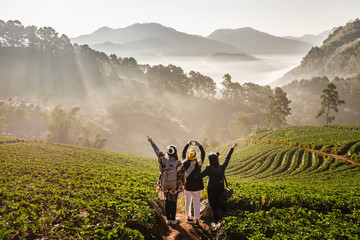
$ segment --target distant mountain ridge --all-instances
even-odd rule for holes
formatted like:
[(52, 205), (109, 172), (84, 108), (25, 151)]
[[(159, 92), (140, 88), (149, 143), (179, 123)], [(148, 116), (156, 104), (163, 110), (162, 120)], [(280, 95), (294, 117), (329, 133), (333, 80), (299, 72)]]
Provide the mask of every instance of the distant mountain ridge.
[(296, 79), (298, 80), (305, 79), (310, 79), (313, 77), (321, 77), (326, 76), (330, 79), (335, 77), (344, 78), (353, 77), (360, 74), (360, 19), (355, 20), (335, 29), (323, 43), (323, 45), (319, 47), (313, 47), (302, 60), (300, 65), (290, 71), (273, 83), (275, 85), (285, 85)]
[(135, 57), (144, 55), (153, 56), (210, 56), (218, 53), (235, 54), (244, 54), (253, 57), (253, 55), (281, 54), (300, 55), (305, 55), (319, 40), (322, 36), (304, 36), (303, 38), (287, 37), (279, 37), (253, 29), (249, 27), (236, 29), (220, 29), (215, 31), (206, 37), (184, 33), (157, 23), (137, 23), (127, 27), (114, 29), (107, 27), (103, 27), (90, 34), (80, 36), (71, 39), (72, 42), (79, 44), (86, 44), (99, 51), (103, 51), (108, 54), (116, 54), (121, 56), (131, 54)]
[(304, 42), (309, 43), (315, 46), (318, 46), (322, 45), (323, 41), (328, 38), (328, 37), (331, 32), (330, 30), (327, 30), (317, 35), (311, 34), (306, 34), (301, 37), (296, 37), (288, 36), (284, 37), (286, 38), (294, 40), (298, 40)]
[(130, 49), (138, 49), (136, 53), (147, 52), (156, 55), (204, 56), (213, 54), (217, 52), (238, 53), (243, 53), (242, 50), (232, 45), (203, 37), (179, 32), (171, 28), (155, 23), (147, 23), (141, 24), (137, 23), (125, 28), (112, 29), (107, 27), (100, 28), (91, 34), (81, 36), (71, 39), (75, 43), (89, 45), (95, 49), (107, 49), (102, 45), (106, 44), (109, 48), (109, 42), (122, 45), (122, 50), (113, 45), (112, 52), (105, 52), (108, 54), (115, 53), (120, 53), (127, 48)]
[(308, 43), (303, 42), (298, 40), (289, 39), (275, 36), (253, 29), (249, 27), (234, 29), (220, 29), (215, 31), (207, 37), (207, 38), (219, 41), (230, 44), (237, 47), (241, 49), (247, 53), (252, 55), (257, 54), (304, 54), (309, 51), (313, 45)]

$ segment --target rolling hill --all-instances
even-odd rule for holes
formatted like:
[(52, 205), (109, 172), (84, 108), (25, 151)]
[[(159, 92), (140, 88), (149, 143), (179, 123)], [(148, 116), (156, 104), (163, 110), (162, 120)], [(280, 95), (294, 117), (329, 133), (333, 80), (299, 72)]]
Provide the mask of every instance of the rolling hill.
[(326, 76), (330, 79), (337, 77), (344, 78), (354, 77), (360, 73), (360, 55), (359, 51), (360, 47), (360, 20), (357, 19), (348, 23), (344, 26), (341, 26), (335, 29), (323, 43), (320, 47), (313, 47), (302, 60), (300, 65), (290, 71), (273, 83), (275, 85), (285, 85), (296, 79), (299, 80), (306, 79), (310, 79), (313, 77), (322, 77)]
[(331, 32), (332, 31), (326, 30), (321, 33), (316, 35), (312, 34), (306, 34), (301, 37), (296, 37), (288, 36), (284, 37), (289, 39), (296, 40), (297, 40), (311, 44), (315, 46), (319, 46), (322, 45), (323, 41), (328, 38), (328, 37)]
[[(159, 234), (160, 229), (154, 229), (156, 221), (154, 206), (158, 200), (155, 188), (158, 172), (157, 161), (153, 159), (106, 151), (68, 145), (50, 143), (2, 136), (0, 140), (0, 179), (2, 183), (0, 190), (0, 237), (5, 239), (32, 238), (67, 238), (71, 236), (116, 239), (120, 238), (139, 239), (164, 239)], [(360, 127), (337, 126), (332, 128), (324, 127), (291, 127), (276, 131), (265, 132), (239, 141), (240, 145), (234, 152), (226, 172), (230, 186), (234, 189), (234, 195), (228, 203), (228, 209), (221, 227), (213, 233), (214, 236), (221, 231), (232, 238), (262, 239), (281, 238), (334, 238), (356, 239), (359, 235), (360, 219), (360, 204), (358, 200), (360, 188), (359, 164), (350, 162), (350, 158), (342, 154), (351, 151), (359, 155)], [(221, 160), (232, 144), (219, 147)], [(150, 147), (144, 139), (144, 147)], [(207, 153), (213, 149), (204, 149)]]
[(303, 42), (298, 40), (294, 40), (281, 37), (277, 37), (251, 28), (246, 26), (246, 28), (232, 29), (220, 29), (215, 31), (206, 38), (218, 41), (233, 45), (251, 55), (255, 55), (257, 54), (261, 55), (274, 54), (305, 54), (310, 50), (313, 45), (308, 43)]

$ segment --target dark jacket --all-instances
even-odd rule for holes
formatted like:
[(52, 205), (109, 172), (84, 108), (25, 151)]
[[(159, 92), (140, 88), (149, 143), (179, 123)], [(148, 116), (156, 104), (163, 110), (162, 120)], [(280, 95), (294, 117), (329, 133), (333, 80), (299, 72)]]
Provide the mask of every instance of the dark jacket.
[(201, 173), (201, 177), (209, 176), (208, 177), (208, 188), (213, 188), (220, 189), (222, 192), (224, 189), (224, 174), (225, 170), (229, 163), (232, 154), (234, 149), (232, 148), (231, 148), (228, 153), (224, 161), (221, 165), (217, 166), (207, 166), (205, 170)]
[[(185, 190), (190, 191), (198, 191), (204, 189), (204, 186), (203, 181), (201, 175), (201, 167), (204, 161), (205, 157), (205, 152), (202, 146), (202, 145), (197, 146), (199, 147), (201, 154), (201, 159), (195, 165), (195, 169), (187, 176), (185, 184)], [(191, 160), (185, 160), (183, 164), (185, 171), (188, 170), (191, 164)], [(182, 159), (186, 159), (186, 154), (189, 146), (187, 143), (183, 150), (182, 155)]]

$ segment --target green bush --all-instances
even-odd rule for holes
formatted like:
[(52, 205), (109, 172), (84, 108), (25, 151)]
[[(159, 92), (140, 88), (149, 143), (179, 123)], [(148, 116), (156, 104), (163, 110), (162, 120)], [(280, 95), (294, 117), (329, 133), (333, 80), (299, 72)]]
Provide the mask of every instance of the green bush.
[(353, 144), (349, 150), (350, 155), (351, 155), (355, 153), (359, 153), (360, 151), (360, 142), (355, 143), (354, 146)]
[(332, 145), (324, 145), (323, 147), (322, 145), (321, 151), (325, 153), (331, 153), (331, 151), (334, 146)]
[(351, 160), (352, 160), (358, 163), (360, 162), (359, 158), (359, 154), (355, 153), (351, 155)]

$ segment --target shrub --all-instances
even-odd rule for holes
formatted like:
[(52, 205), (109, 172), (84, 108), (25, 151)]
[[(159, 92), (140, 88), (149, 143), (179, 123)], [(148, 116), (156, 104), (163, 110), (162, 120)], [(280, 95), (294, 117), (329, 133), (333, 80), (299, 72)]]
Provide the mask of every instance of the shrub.
[(349, 155), (356, 154), (360, 152), (360, 142), (355, 143), (357, 144), (352, 145), (350, 149), (349, 150)]
[(351, 160), (352, 160), (359, 163), (360, 162), (359, 155), (356, 153), (355, 153), (351, 155)]
[(324, 145), (323, 147), (322, 145), (321, 151), (325, 153), (331, 153), (331, 151), (334, 146), (335, 145)]

